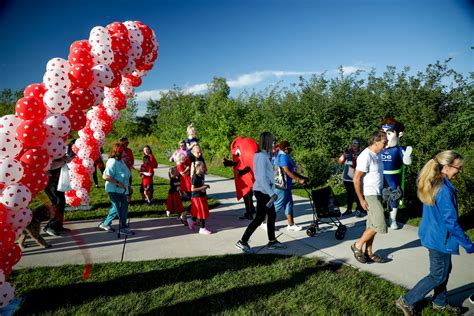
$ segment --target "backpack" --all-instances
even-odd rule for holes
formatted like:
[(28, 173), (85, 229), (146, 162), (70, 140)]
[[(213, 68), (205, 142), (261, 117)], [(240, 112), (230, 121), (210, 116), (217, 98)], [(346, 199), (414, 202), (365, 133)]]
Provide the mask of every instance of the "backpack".
[(274, 177), (275, 187), (278, 189), (282, 190), (286, 190), (287, 188), (287, 175), (284, 171), (279, 165), (278, 159), (280, 155), (277, 155), (273, 167)]

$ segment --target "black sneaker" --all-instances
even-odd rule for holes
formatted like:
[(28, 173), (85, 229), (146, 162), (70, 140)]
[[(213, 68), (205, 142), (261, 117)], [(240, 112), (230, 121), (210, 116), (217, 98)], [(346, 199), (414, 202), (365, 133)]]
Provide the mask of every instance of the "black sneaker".
[(44, 232), (51, 236), (60, 236), (60, 233), (57, 231), (51, 228), (47, 227), (43, 228)]
[(252, 251), (248, 243), (244, 242), (241, 240), (239, 240), (235, 245), (235, 247), (241, 250), (246, 253), (252, 253)]
[(273, 240), (275, 241), (270, 241), (267, 245), (267, 249), (272, 250), (277, 250), (286, 249), (287, 247), (287, 246), (281, 243), (277, 240)]
[(403, 298), (403, 296), (399, 296), (401, 297), (395, 302), (396, 307), (402, 311), (404, 315), (405, 316), (410, 316), (414, 315), (414, 311), (412, 306), (408, 305)]
[(432, 303), (432, 307), (434, 310), (443, 311), (444, 311), (458, 315), (461, 315), (461, 308), (456, 306), (453, 306), (449, 304), (447, 304), (443, 306), (438, 305), (434, 303)]

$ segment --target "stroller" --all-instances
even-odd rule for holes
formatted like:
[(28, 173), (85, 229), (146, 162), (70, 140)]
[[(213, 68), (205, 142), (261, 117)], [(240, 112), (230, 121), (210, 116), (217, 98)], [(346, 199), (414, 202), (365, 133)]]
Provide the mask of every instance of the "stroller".
[[(328, 187), (310, 191), (306, 188), (305, 190), (308, 194), (313, 213), (313, 224), (306, 230), (307, 236), (313, 237), (319, 230), (319, 225), (320, 223), (332, 225), (337, 227), (335, 234), (335, 238), (338, 240), (344, 239), (347, 227), (339, 221), (338, 217), (341, 217), (341, 213), (336, 203), (332, 189), (328, 185)], [(323, 219), (329, 219), (326, 221)]]

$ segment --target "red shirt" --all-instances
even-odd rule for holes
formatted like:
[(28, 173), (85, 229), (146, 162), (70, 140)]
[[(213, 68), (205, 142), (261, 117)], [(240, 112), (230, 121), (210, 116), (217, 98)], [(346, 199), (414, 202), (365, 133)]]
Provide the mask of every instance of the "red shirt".
[(151, 174), (150, 176), (142, 175), (141, 174), (142, 180), (142, 185), (145, 186), (153, 184), (153, 179), (154, 171), (151, 165), (149, 163), (146, 167), (143, 163), (140, 168), (140, 172), (146, 172)]
[(158, 168), (158, 163), (154, 156), (151, 154), (147, 155), (150, 157), (150, 162), (148, 163), (152, 166), (153, 170), (154, 168)]
[[(180, 174), (181, 174), (180, 181), (181, 190), (184, 192), (191, 192), (191, 185), (190, 168), (191, 162), (187, 157), (185, 161), (186, 162), (179, 164), (177, 164), (177, 169)], [(189, 167), (188, 171), (184, 174), (181, 173), (188, 167)]]
[(130, 171), (133, 167), (134, 163), (134, 156), (130, 148), (124, 148), (124, 150), (122, 154), (122, 159), (126, 165), (129, 169)]

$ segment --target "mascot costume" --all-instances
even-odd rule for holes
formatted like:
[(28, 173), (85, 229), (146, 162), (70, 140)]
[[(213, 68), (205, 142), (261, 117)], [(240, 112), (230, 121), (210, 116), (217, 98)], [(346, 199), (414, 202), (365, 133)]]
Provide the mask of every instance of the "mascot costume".
[(381, 153), (381, 155), (384, 167), (384, 179), (387, 187), (384, 191), (384, 198), (388, 199), (389, 210), (390, 214), (390, 229), (398, 229), (396, 218), (399, 205), (402, 205), (403, 200), (405, 165), (410, 165), (412, 162), (412, 146), (399, 146), (399, 141), (403, 134), (404, 128), (403, 124), (391, 117), (388, 117), (383, 120), (382, 129), (386, 132), (388, 143)]
[(253, 158), (258, 149), (257, 143), (252, 138), (243, 138), (242, 136), (238, 136), (231, 144), (231, 151), (233, 158), (233, 160), (224, 159), (224, 167), (234, 167), (234, 176), (237, 200), (240, 200), (243, 196), (245, 205), (245, 214), (239, 219), (247, 219), (252, 220), (255, 209), (253, 202), (253, 186), (255, 179), (253, 169)]

